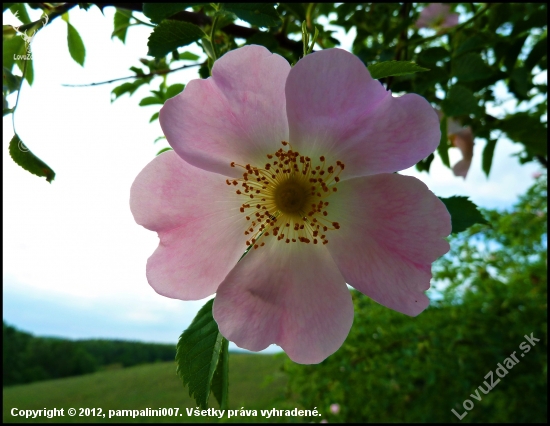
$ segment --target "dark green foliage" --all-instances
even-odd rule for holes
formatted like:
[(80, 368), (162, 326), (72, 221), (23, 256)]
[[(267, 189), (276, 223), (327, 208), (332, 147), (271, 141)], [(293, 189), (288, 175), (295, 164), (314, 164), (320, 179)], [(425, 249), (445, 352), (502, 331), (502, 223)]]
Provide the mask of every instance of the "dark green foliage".
[[(457, 117), (461, 124), (472, 127), (476, 140), (484, 139), (487, 147), (482, 163), (483, 170), (487, 175), (493, 160), (491, 148), (496, 135), (507, 136), (522, 146), (522, 150), (517, 157), (520, 162), (537, 161), (543, 165), (547, 164), (546, 134), (547, 84), (534, 82), (534, 77), (547, 69), (547, 3), (513, 3), (459, 4), (452, 7), (461, 14), (461, 24), (430, 35), (418, 30), (414, 25), (426, 3), (219, 3), (145, 3), (140, 6), (133, 3), (128, 10), (120, 5), (115, 13), (113, 35), (124, 42), (128, 26), (142, 23), (132, 10), (141, 10), (156, 25), (148, 42), (149, 54), (159, 61), (150, 67), (151, 75), (145, 79), (136, 74), (135, 81), (127, 82), (112, 91), (115, 98), (124, 93), (132, 93), (139, 87), (174, 70), (173, 62), (183, 59), (196, 62), (201, 78), (208, 78), (214, 59), (245, 44), (259, 44), (284, 57), (293, 65), (304, 55), (301, 44), (302, 22), (306, 23), (308, 33), (319, 32), (315, 50), (339, 47), (339, 41), (333, 37), (333, 32), (319, 23), (325, 20), (347, 32), (353, 29), (357, 32), (351, 49), (369, 68), (374, 77), (382, 79), (383, 84), (397, 94), (412, 92), (420, 94), (449, 117)], [(495, 86), (504, 83), (515, 100), (530, 106), (521, 113), (526, 125), (518, 127), (512, 118), (499, 116), (487, 121), (486, 104), (500, 100), (495, 98)], [(34, 78), (32, 60), (14, 59), (14, 55), (26, 53), (24, 40), (6, 25), (3, 37), (3, 66), (14, 75), (13, 65), (27, 68), (25, 77), (30, 84)], [(84, 61), (84, 48), (76, 29), (69, 27), (71, 56), (81, 65)], [(186, 57), (177, 48), (196, 42), (210, 59), (201, 64), (196, 57)], [(8, 4), (25, 23), (29, 20), (24, 4)], [(447, 165), (447, 145), (441, 144), (438, 154)], [(14, 107), (6, 102), (4, 90), (4, 114), (10, 114)], [(33, 3), (30, 8), (44, 10), (43, 4)], [(428, 171), (429, 167), (419, 163), (418, 168)], [(239, 20), (245, 20), (251, 27), (243, 26)], [(39, 23), (31, 31), (39, 29)]]
[(173, 360), (175, 355), (175, 345), (155, 344), (110, 340), (80, 340), (76, 341), (54, 338), (35, 337), (28, 333), (22, 332), (3, 322), (3, 386), (18, 384), (91, 373), (103, 367), (114, 365), (125, 367), (147, 363)]
[(222, 3), (224, 10), (234, 13), (239, 18), (253, 25), (261, 27), (273, 27), (278, 25), (281, 21), (279, 16), (272, 3)]
[[(298, 396), (303, 407), (317, 406), (325, 413), (332, 402), (340, 404), (341, 410), (338, 415), (327, 414), (328, 422), (460, 422), (450, 409), (464, 413), (463, 400), (470, 399), (475, 404), (461, 422), (547, 422), (547, 184), (545, 175), (537, 179), (536, 183), (510, 212), (484, 211), (491, 225), (475, 225), (467, 231), (451, 238), (451, 252), (434, 264), (434, 281), (440, 284), (430, 307), (414, 319), (382, 307), (354, 290), (355, 318), (351, 332), (342, 348), (319, 365), (307, 366), (286, 362), (290, 382), (289, 393)], [(483, 400), (477, 401), (470, 396), (487, 380), (486, 375), (514, 353), (519, 361), (487, 395), (477, 390)], [(531, 334), (540, 341), (526, 353), (518, 346)]]

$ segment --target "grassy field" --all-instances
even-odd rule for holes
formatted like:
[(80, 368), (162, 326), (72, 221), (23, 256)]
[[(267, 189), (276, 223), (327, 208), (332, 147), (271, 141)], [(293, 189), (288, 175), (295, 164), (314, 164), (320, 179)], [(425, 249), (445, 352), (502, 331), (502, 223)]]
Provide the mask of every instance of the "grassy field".
[[(286, 376), (280, 369), (285, 359), (280, 355), (230, 354), (229, 409), (237, 409), (258, 410), (258, 417), (233, 417), (229, 420), (225, 414), (221, 420), (214, 417), (188, 417), (184, 408), (196, 408), (196, 403), (188, 395), (188, 389), (183, 387), (175, 372), (175, 364), (171, 362), (144, 365), (103, 371), (88, 375), (7, 387), (3, 389), (3, 422), (56, 422), (72, 423), (97, 422), (249, 422), (279, 421), (277, 422), (318, 421), (322, 418), (273, 417), (269, 419), (262, 418), (260, 409), (293, 409), (298, 405), (285, 397)], [(143, 417), (114, 417), (109, 419), (108, 410), (133, 410), (156, 409), (163, 408), (179, 408), (179, 416)], [(11, 415), (12, 408), (31, 410), (64, 408), (64, 417), (38, 417), (34, 419)], [(79, 408), (100, 409), (105, 416), (79, 416)], [(68, 408), (75, 408), (78, 414), (73, 417), (67, 415)], [(212, 408), (220, 408), (212, 395), (209, 403)]]

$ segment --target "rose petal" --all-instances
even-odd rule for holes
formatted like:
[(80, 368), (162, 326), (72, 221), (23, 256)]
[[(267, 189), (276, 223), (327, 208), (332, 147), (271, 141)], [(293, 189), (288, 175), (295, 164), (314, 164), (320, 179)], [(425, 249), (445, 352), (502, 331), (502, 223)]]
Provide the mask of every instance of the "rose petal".
[(442, 25), (441, 24), (442, 28), (450, 28), (455, 26), (458, 25), (459, 21), (459, 15), (454, 13), (452, 13), (447, 16), (446, 16), (444, 21)]
[(286, 117), (284, 87), (290, 66), (286, 60), (277, 54), (271, 54), (265, 47), (250, 45), (229, 52), (215, 62), (211, 79), (190, 81), (182, 93), (168, 100), (160, 111), (160, 123), (169, 143), (182, 158), (200, 168), (229, 176), (238, 177), (242, 175), (241, 169), (230, 168), (232, 160), (239, 164), (255, 164), (265, 160), (265, 155), (281, 148), (281, 140), (288, 140), (288, 126)]
[(151, 230), (157, 231), (160, 239), (159, 246), (147, 262), (147, 277), (150, 284), (158, 293), (168, 297), (184, 300), (198, 300), (214, 293), (227, 274), (234, 266), (246, 248), (244, 232), (247, 226), (245, 216), (238, 211), (242, 202), (235, 193), (233, 186), (229, 187), (222, 176), (192, 166), (183, 160), (173, 150), (160, 155), (148, 164), (137, 177), (131, 188), (130, 206), (136, 222)]
[(451, 141), (454, 146), (459, 148), (462, 154), (463, 158), (453, 166), (453, 171), (455, 175), (465, 178), (470, 167), (473, 158), (474, 136), (470, 126), (462, 128), (450, 136)]
[(328, 248), (346, 282), (384, 306), (412, 316), (417, 315), (428, 306), (430, 300), (422, 293), (430, 287), (431, 263), (449, 250), (449, 243), (443, 238), (451, 232), (450, 215), (442, 202), (417, 178), (393, 174), (382, 174), (353, 179), (341, 183), (338, 188), (339, 204), (331, 210), (331, 219), (339, 222), (341, 229), (327, 232)]
[(325, 247), (311, 244), (295, 243), (286, 244), (271, 236), (262, 238), (266, 245), (248, 253), (228, 275), (217, 291), (213, 312), (221, 333), (240, 347), (255, 351), (261, 350), (273, 343), (279, 344), (293, 361), (305, 364), (319, 363), (338, 349), (346, 338), (353, 322), (353, 306), (349, 290)]
[(378, 81), (373, 80), (363, 63), (355, 55), (340, 49), (328, 49), (305, 56), (290, 72), (285, 87), (290, 136), (290, 142), (295, 149), (311, 157), (325, 156), (333, 162), (340, 159), (347, 166), (341, 178), (347, 178), (406, 169), (426, 157), (436, 149), (440, 139), (439, 120), (434, 110), (425, 99), (415, 94), (408, 94), (398, 98), (392, 97)]

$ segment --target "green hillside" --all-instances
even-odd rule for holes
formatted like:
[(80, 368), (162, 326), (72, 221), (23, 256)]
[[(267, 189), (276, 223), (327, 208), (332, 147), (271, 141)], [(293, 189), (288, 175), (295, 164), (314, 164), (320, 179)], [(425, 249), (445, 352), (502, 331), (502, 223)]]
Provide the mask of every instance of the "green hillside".
[[(3, 422), (10, 422), (204, 422), (221, 421), (212, 417), (188, 417), (184, 408), (196, 408), (196, 403), (188, 395), (188, 389), (183, 387), (175, 372), (175, 364), (171, 362), (158, 363), (103, 371), (87, 375), (6, 387), (3, 390)], [(226, 414), (221, 422), (270, 421), (260, 416), (260, 409), (284, 408), (289, 409), (296, 407), (296, 403), (285, 399), (286, 376), (281, 370), (285, 355), (234, 354), (230, 355), (230, 378), (229, 409), (258, 409), (258, 417), (234, 417), (228, 420)], [(163, 408), (180, 408), (178, 417), (116, 417), (108, 419), (108, 410), (134, 410), (155, 409)], [(64, 408), (65, 417), (27, 419), (10, 415), (13, 407), (20, 409), (31, 410), (58, 408)], [(79, 408), (101, 408), (106, 417), (78, 417)], [(298, 421), (298, 418), (274, 417), (271, 421)], [(77, 416), (69, 417), (66, 412), (70, 408), (77, 408)], [(218, 408), (215, 398), (211, 397), (212, 407)]]

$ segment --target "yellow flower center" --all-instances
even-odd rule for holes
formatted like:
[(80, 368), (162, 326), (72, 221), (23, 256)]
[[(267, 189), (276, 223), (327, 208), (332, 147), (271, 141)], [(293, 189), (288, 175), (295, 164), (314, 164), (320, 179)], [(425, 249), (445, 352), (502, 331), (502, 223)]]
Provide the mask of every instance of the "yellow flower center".
[(264, 242), (259, 243), (259, 238), (273, 236), (286, 243), (293, 243), (297, 242), (319, 244), (328, 244), (325, 232), (341, 228), (339, 224), (328, 219), (329, 214), (327, 210), (330, 202), (325, 200), (337, 190), (336, 186), (339, 181), (339, 175), (345, 166), (341, 161), (337, 161), (335, 166), (326, 164), (325, 157), (320, 155), (318, 163), (294, 150), (288, 142), (282, 141), (283, 146), (289, 146), (289, 150), (280, 149), (273, 154), (266, 155), (269, 161), (261, 168), (245, 165), (240, 165), (232, 162), (230, 167), (240, 167), (244, 169), (243, 178), (225, 181), (228, 185), (239, 186), (235, 193), (246, 199), (240, 207), (240, 212), (246, 215), (246, 220), (250, 222), (243, 234), (247, 235), (246, 245), (256, 248), (263, 246)]

